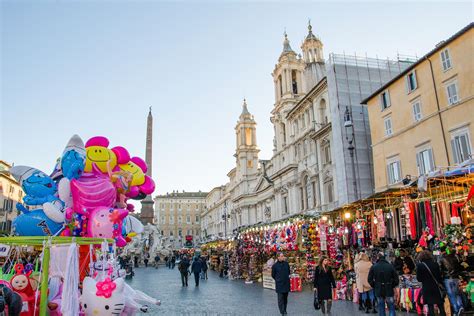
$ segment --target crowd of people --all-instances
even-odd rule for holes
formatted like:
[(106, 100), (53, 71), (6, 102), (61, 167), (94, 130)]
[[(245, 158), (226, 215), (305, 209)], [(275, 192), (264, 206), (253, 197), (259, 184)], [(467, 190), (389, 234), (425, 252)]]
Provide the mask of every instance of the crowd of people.
[[(421, 295), (417, 297), (417, 303), (421, 306), (427, 306), (427, 316), (434, 316), (437, 308), (439, 316), (445, 316), (446, 312), (444, 302), (447, 295), (454, 315), (461, 315), (464, 310), (459, 288), (459, 277), (464, 269), (454, 251), (445, 248), (437, 261), (430, 250), (423, 250), (417, 254), (416, 262), (405, 249), (401, 249), (399, 254), (393, 262), (388, 261), (384, 252), (379, 252), (374, 263), (364, 250), (357, 254), (354, 261), (354, 268), (356, 276), (356, 284), (359, 297), (359, 310), (366, 313), (372, 313), (385, 316), (387, 308), (390, 316), (395, 316), (396, 289), (399, 284), (399, 275), (412, 275), (416, 274), (416, 278), (422, 285)], [(333, 295), (336, 284), (333, 272), (330, 265), (330, 260), (325, 256), (321, 256), (314, 275), (313, 285), (314, 291), (314, 308), (325, 314), (331, 314)], [(290, 290), (290, 268), (283, 253), (278, 253), (277, 261), (272, 267), (272, 276), (274, 280), (278, 299), (278, 305), (281, 315), (287, 315), (288, 294)], [(423, 311), (417, 313), (422, 316)]]

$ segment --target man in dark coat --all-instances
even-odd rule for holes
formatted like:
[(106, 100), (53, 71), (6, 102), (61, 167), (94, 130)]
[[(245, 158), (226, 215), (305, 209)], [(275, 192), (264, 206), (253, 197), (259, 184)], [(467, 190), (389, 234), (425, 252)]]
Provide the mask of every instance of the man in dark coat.
[(369, 272), (368, 279), (369, 284), (375, 289), (375, 296), (377, 297), (379, 314), (381, 316), (385, 316), (385, 301), (389, 308), (389, 316), (395, 316), (394, 293), (394, 289), (399, 283), (399, 278), (397, 273), (394, 267), (387, 261), (383, 252), (378, 254), (378, 260), (376, 264), (372, 266)]
[(201, 260), (196, 256), (193, 260), (191, 268), (191, 272), (194, 274), (195, 282), (195, 286), (198, 287), (199, 287), (199, 279), (202, 268)]
[[(438, 307), (440, 312), (440, 316), (446, 316), (444, 308), (444, 299), (441, 295), (440, 285), (442, 284), (442, 279), (440, 269), (438, 264), (434, 260), (429, 250), (424, 250), (419, 254), (418, 258), (419, 262), (416, 267), (417, 273), (417, 280), (422, 283), (423, 304), (428, 305), (428, 315), (435, 315), (434, 310), (435, 303)], [(455, 311), (456, 313), (459, 311)]]
[(287, 310), (288, 295), (290, 291), (290, 269), (289, 265), (286, 261), (283, 253), (279, 253), (278, 257), (278, 261), (272, 266), (272, 277), (275, 281), (276, 286), (276, 290), (278, 297), (278, 304), (281, 315), (287, 315)]
[(405, 249), (400, 249), (399, 252), (399, 256), (397, 256), (394, 262), (394, 265), (396, 270), (398, 274), (410, 274), (414, 271), (415, 265), (414, 261), (413, 260), (409, 254)]
[(181, 275), (182, 284), (183, 288), (185, 285), (187, 288), (188, 284), (188, 275), (189, 271), (188, 271), (190, 264), (189, 259), (186, 257), (188, 256), (184, 256), (180, 262), (178, 266), (178, 269)]

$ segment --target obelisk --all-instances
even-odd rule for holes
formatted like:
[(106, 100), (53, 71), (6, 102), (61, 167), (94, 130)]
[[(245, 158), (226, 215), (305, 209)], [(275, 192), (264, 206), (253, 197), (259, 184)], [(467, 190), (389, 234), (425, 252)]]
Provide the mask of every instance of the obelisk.
[[(147, 119), (146, 144), (146, 151), (145, 158), (148, 168), (146, 174), (152, 178), (152, 149), (153, 127), (153, 119), (151, 110), (150, 106)], [(153, 224), (154, 214), (154, 202), (152, 197), (153, 196), (149, 195), (141, 201), (142, 206), (141, 211), (140, 219), (144, 225), (149, 224), (147, 223)]]

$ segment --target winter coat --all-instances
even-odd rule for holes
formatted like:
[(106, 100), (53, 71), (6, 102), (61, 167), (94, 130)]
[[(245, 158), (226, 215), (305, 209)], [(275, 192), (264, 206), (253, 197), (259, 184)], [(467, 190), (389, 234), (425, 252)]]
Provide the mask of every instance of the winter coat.
[(272, 277), (275, 281), (276, 287), (276, 292), (279, 293), (289, 293), (290, 291), (290, 269), (289, 264), (285, 261), (277, 261), (272, 267)]
[(370, 268), (368, 279), (368, 283), (374, 288), (376, 297), (381, 297), (385, 298), (394, 296), (394, 289), (399, 283), (399, 278), (397, 273), (395, 269), (389, 262), (384, 259), (380, 259), (377, 263)]
[(201, 260), (199, 259), (195, 259), (192, 264), (191, 267), (191, 272), (195, 274), (199, 274), (201, 272), (202, 268)]
[(459, 261), (455, 254), (451, 254), (447, 255), (445, 254), (440, 261), (442, 277), (445, 279), (455, 279), (459, 278), (459, 274), (462, 270), (462, 266), (461, 266)]
[(372, 263), (369, 261), (359, 260), (355, 265), (356, 281), (357, 288), (359, 293), (363, 293), (368, 291), (372, 289), (372, 288), (368, 282), (368, 276), (371, 266), (372, 268)]
[(178, 270), (182, 273), (187, 273), (188, 270), (190, 265), (189, 259), (185, 258), (183, 258), (180, 262), (178, 266)]
[(331, 268), (328, 266), (326, 271), (318, 266), (315, 271), (313, 283), (315, 288), (317, 289), (318, 298), (321, 300), (325, 300), (332, 299), (332, 288), (336, 288), (335, 280)]
[(411, 273), (413, 272), (415, 268), (415, 264), (413, 260), (410, 256), (408, 256), (403, 258), (401, 257), (397, 257), (394, 262), (395, 270), (396, 268), (397, 273), (402, 274), (404, 274), (403, 268), (405, 264), (408, 269), (410, 274)]
[[(443, 302), (438, 285), (435, 279), (441, 284), (442, 284), (441, 272), (438, 264), (432, 259), (429, 259), (422, 262), (422, 263), (418, 263), (416, 267), (417, 271), (417, 280), (422, 283), (422, 291), (424, 302), (424, 304), (437, 304)], [(431, 271), (431, 274), (430, 273), (427, 268), (423, 263), (426, 264)], [(434, 278), (430, 275), (433, 273)]]
[(201, 258), (202, 270), (204, 272), (205, 272), (209, 269), (208, 268), (207, 262), (205, 258)]

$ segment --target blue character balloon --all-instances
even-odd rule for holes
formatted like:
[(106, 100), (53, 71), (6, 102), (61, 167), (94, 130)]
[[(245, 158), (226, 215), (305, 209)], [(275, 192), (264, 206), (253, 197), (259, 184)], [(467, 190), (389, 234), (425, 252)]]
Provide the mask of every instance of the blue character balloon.
[(42, 209), (37, 209), (33, 210), (33, 211), (19, 215), (13, 222), (14, 233), (19, 236), (50, 236), (58, 234), (62, 230), (63, 226), (61, 223), (57, 223), (48, 218)]
[(63, 176), (70, 180), (73, 179), (78, 179), (82, 174), (84, 170), (86, 157), (86, 152), (85, 148), (84, 143), (81, 138), (77, 135), (73, 135), (66, 146), (63, 152), (60, 163)]
[[(38, 169), (26, 166), (15, 166), (10, 169), (11, 175), (19, 182), (26, 194), (22, 201), (27, 205), (42, 205), (45, 213), (51, 220), (60, 223), (64, 222), (64, 203), (56, 197), (57, 191), (57, 186), (53, 179)], [(25, 208), (20, 207), (21, 211), (26, 212)]]

